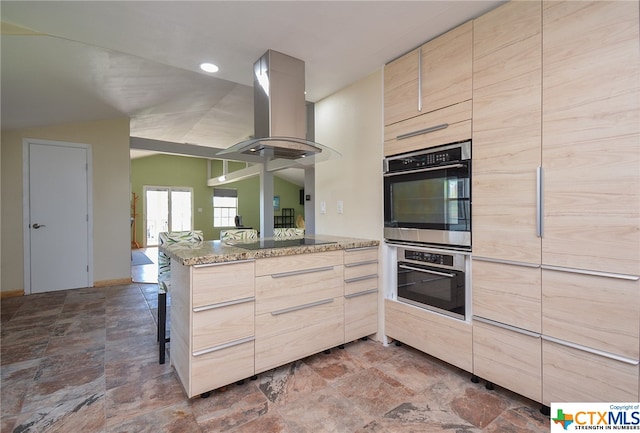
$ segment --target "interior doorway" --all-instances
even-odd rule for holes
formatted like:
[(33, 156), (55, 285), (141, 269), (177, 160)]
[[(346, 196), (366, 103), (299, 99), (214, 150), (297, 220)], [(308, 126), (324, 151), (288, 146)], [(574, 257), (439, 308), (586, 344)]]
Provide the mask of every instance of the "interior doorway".
[(144, 186), (145, 232), (145, 247), (157, 246), (159, 244), (158, 235), (160, 232), (171, 231), (187, 231), (192, 230), (193, 224), (193, 197), (192, 188), (186, 187), (168, 187)]

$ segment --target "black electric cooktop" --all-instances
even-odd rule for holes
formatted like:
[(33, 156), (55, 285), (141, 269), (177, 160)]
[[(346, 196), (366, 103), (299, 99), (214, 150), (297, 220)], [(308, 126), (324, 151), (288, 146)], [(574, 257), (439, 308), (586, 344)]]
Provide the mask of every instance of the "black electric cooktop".
[(310, 246), (337, 243), (334, 241), (329, 241), (310, 238), (299, 238), (297, 239), (262, 239), (254, 242), (242, 243), (234, 243), (233, 245), (237, 247), (252, 250), (279, 248), (306, 246)]

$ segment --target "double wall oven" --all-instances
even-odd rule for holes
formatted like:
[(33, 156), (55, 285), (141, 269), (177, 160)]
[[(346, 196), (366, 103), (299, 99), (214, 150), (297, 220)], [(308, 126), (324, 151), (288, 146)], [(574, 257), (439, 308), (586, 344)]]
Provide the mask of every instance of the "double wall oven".
[(384, 161), (384, 236), (387, 243), (395, 248), (396, 254), (397, 300), (462, 320), (470, 319), (469, 296), (469, 260), (471, 249), (471, 141), (466, 141), (388, 157)]

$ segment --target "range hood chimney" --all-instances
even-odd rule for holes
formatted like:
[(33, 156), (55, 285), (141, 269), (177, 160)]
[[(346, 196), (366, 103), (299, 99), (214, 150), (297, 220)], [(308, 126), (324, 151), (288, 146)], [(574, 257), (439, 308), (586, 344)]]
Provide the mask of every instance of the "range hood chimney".
[(320, 158), (312, 158), (324, 152), (323, 159), (327, 159), (336, 152), (320, 144), (307, 139), (307, 104), (305, 100), (305, 65), (303, 61), (276, 51), (269, 50), (254, 63), (254, 138), (239, 143), (217, 153), (220, 157), (251, 162), (266, 162), (274, 159), (297, 160), (309, 158), (315, 160), (304, 163), (318, 162)]

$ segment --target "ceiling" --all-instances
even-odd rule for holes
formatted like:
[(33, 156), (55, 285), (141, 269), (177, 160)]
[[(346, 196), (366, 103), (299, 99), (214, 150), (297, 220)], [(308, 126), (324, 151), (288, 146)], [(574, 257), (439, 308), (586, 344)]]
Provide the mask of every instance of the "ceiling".
[[(503, 1), (3, 1), (0, 10), (2, 22), (1, 55), (1, 123), (3, 130), (127, 116), (131, 119), (131, 136), (137, 138), (135, 147), (161, 150), (185, 153), (195, 145), (218, 149), (229, 147), (253, 134), (253, 64), (268, 48), (302, 59), (306, 65), (307, 100), (315, 102), (372, 73), (390, 60), (448, 30), (497, 6)], [(213, 62), (221, 68), (215, 75), (201, 72), (198, 65), (204, 61)]]

